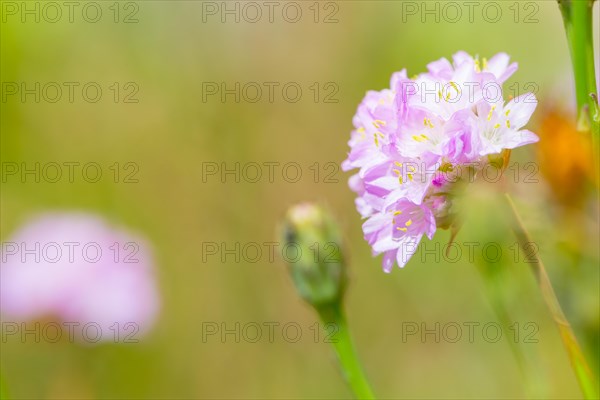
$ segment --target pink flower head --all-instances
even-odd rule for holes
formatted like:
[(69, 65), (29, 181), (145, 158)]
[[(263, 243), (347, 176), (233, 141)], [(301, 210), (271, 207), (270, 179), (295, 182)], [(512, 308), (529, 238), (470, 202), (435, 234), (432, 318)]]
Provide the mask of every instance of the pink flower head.
[(134, 332), (144, 333), (153, 325), (159, 308), (159, 297), (155, 281), (153, 261), (148, 246), (144, 240), (125, 231), (112, 227), (99, 217), (82, 213), (57, 213), (39, 216), (23, 226), (9, 239), (3, 242), (0, 269), (0, 312), (4, 319), (14, 319), (22, 321), (48, 317), (83, 326), (93, 323), (96, 331), (95, 336), (104, 341), (113, 340), (118, 333), (123, 337)]
[(428, 64), (428, 71), (409, 79), (405, 70), (393, 74), (389, 88), (379, 92), (369, 91), (359, 106), (353, 121), (355, 128), (351, 135), (349, 155), (342, 165), (344, 170), (359, 169), (350, 180), (350, 188), (358, 194), (356, 205), (362, 217), (367, 219), (363, 226), (365, 237), (376, 255), (383, 253), (384, 271), (389, 272), (395, 262), (403, 268), (424, 234), (431, 239), (437, 227), (447, 227), (452, 203), (451, 195), (458, 173), (468, 167), (474, 174), (487, 163), (488, 157), (539, 140), (535, 134), (523, 128), (529, 120), (537, 104), (534, 94), (528, 93), (505, 104), (501, 86), (517, 69), (517, 63), (511, 63), (508, 54), (499, 53), (489, 60), (471, 56), (464, 52), (457, 52), (451, 62), (444, 58)]

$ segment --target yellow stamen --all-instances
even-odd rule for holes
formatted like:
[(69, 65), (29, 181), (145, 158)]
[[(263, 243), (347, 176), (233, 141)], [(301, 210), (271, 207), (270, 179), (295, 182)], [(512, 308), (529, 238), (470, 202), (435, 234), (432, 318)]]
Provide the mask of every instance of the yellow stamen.
[(382, 120), (375, 120), (374, 119), (373, 124), (378, 130), (381, 126), (385, 126), (386, 124), (386, 122)]
[(496, 129), (500, 128), (501, 125), (498, 123), (494, 125), (494, 129)]
[(494, 109), (495, 111), (496, 106), (494, 106), (496, 105), (492, 106), (489, 113), (487, 117), (487, 120), (490, 121), (493, 115)]
[(406, 232), (407, 230), (407, 228), (405, 228), (397, 227), (396, 229), (400, 231)]
[(402, 211), (395, 211), (394, 214), (395, 216), (398, 215), (402, 214)]
[(410, 219), (404, 224), (408, 227), (412, 225), (412, 220)]
[(510, 128), (511, 124), (510, 126), (510, 121), (508, 120), (506, 120), (506, 124), (507, 128)]

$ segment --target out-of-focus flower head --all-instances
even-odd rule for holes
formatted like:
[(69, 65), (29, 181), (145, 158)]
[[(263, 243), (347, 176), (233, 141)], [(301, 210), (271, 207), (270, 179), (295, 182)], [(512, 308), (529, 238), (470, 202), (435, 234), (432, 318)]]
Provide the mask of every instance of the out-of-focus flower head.
[(577, 131), (576, 117), (562, 109), (554, 107), (546, 109), (542, 116), (539, 131), (540, 135), (543, 139), (538, 147), (537, 151), (541, 172), (548, 183), (555, 198), (561, 205), (579, 207), (587, 192), (584, 187), (594, 181), (594, 166), (591, 146), (592, 142), (590, 136)]
[(155, 281), (153, 259), (148, 245), (145, 240), (126, 231), (112, 227), (100, 217), (82, 213), (53, 213), (39, 216), (22, 226), (7, 240), (3, 241), (0, 269), (0, 309), (3, 319), (23, 321), (45, 318), (57, 318), (62, 321), (81, 325), (94, 324), (101, 335), (100, 341), (112, 340), (118, 332), (126, 336), (135, 330), (144, 333), (154, 324), (159, 308), (159, 296)]
[(431, 239), (437, 228), (450, 228), (454, 215), (453, 200), (466, 177), (475, 175), (507, 150), (539, 141), (535, 134), (523, 128), (530, 118), (537, 104), (535, 96), (531, 92), (505, 102), (501, 86), (517, 69), (517, 63), (510, 63), (508, 54), (500, 53), (488, 60), (473, 57), (464, 52), (457, 52), (451, 62), (444, 58), (429, 64), (427, 72), (408, 78), (405, 69), (392, 75), (389, 89), (368, 92), (359, 106), (353, 122), (355, 128), (351, 135), (349, 155), (342, 165), (344, 170), (358, 169), (358, 173), (350, 178), (350, 188), (358, 194), (356, 205), (362, 217), (367, 219), (363, 226), (365, 238), (372, 247), (374, 255), (383, 254), (383, 269), (389, 273), (396, 262), (402, 268), (415, 251), (424, 234)]

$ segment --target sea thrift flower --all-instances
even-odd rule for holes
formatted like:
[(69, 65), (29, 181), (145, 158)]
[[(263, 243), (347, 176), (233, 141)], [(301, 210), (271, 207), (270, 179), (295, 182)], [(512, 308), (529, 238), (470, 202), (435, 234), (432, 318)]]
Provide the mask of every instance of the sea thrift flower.
[(137, 338), (152, 326), (159, 308), (159, 299), (153, 269), (153, 261), (147, 245), (144, 240), (125, 231), (112, 227), (99, 217), (82, 213), (57, 213), (43, 215), (24, 225), (7, 240), (3, 242), (0, 269), (0, 312), (4, 320), (24, 321), (43, 318), (58, 318), (61, 322), (77, 323), (79, 328), (93, 323), (97, 330), (92, 335), (103, 341), (129, 337)]
[(356, 206), (364, 221), (363, 232), (375, 255), (383, 254), (383, 269), (389, 273), (396, 262), (402, 268), (415, 252), (423, 234), (431, 240), (437, 228), (451, 228), (455, 216), (454, 201), (463, 186), (470, 181), (484, 168), (502, 158), (507, 150), (538, 141), (538, 136), (523, 128), (530, 118), (537, 104), (534, 94), (528, 93), (505, 103), (501, 86), (517, 69), (517, 63), (509, 63), (509, 56), (503, 53), (497, 54), (489, 60), (474, 58), (463, 51), (453, 55), (453, 62), (443, 58), (429, 64), (427, 72), (408, 78), (405, 69), (392, 75), (390, 87), (379, 92), (369, 91), (359, 106), (353, 121), (354, 127), (349, 144), (351, 150), (342, 165), (344, 170), (358, 169), (358, 173), (350, 177), (349, 186), (357, 195)]

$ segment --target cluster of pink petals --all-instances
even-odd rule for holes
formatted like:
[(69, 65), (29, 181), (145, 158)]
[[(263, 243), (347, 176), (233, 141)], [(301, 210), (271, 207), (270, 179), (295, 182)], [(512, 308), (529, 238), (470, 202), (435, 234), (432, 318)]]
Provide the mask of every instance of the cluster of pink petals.
[(429, 64), (426, 72), (409, 79), (405, 70), (393, 74), (389, 89), (368, 92), (359, 106), (353, 122), (355, 128), (351, 135), (349, 156), (342, 164), (344, 170), (359, 169), (349, 180), (350, 188), (357, 193), (356, 205), (359, 212), (366, 220), (363, 225), (364, 234), (375, 255), (383, 254), (383, 269), (389, 273), (396, 262), (401, 268), (416, 251), (423, 234), (432, 239), (442, 217), (451, 207), (451, 199), (447, 194), (457, 180), (455, 174), (465, 166), (476, 170), (482, 168), (489, 159), (503, 151), (538, 141), (536, 134), (522, 128), (529, 120), (537, 104), (534, 94), (527, 93), (506, 103), (502, 91), (502, 85), (517, 69), (516, 63), (510, 63), (508, 54), (500, 53), (488, 60), (475, 58), (464, 52), (457, 52), (451, 62), (444, 58)]
[(124, 231), (113, 228), (102, 219), (93, 215), (81, 213), (58, 213), (42, 215), (24, 225), (2, 244), (2, 258), (0, 266), (0, 312), (4, 321), (25, 321), (46, 318), (57, 319), (63, 322), (83, 326), (91, 323), (99, 327), (102, 341), (112, 340), (119, 333), (123, 338), (137, 331), (144, 333), (154, 324), (159, 308), (159, 297), (155, 281), (153, 260), (145, 241)]

